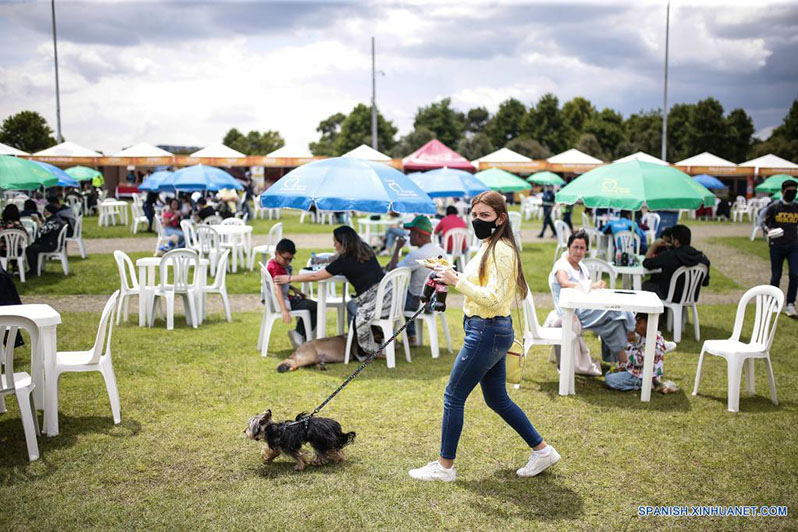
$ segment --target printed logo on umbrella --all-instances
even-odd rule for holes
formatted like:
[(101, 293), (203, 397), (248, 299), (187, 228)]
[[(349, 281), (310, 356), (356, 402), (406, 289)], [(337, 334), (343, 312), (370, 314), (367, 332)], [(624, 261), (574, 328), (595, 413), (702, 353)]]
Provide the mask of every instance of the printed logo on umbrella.
[(282, 183), (282, 191), (296, 191), (301, 192), (306, 190), (306, 185), (300, 185), (299, 182), (300, 180), (299, 176), (291, 176)]
[(395, 192), (398, 196), (403, 197), (412, 197), (414, 198), (419, 196), (414, 191), (410, 190), (404, 190), (400, 184), (392, 180), (388, 180), (387, 183), (388, 187)]
[(617, 179), (611, 178), (606, 178), (602, 183), (602, 193), (621, 194), (630, 194), (630, 189), (625, 187), (618, 187)]

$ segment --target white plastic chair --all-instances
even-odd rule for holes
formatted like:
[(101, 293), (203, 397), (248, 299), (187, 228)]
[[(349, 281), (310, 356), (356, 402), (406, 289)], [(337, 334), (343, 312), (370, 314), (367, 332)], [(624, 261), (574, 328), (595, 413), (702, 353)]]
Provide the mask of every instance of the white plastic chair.
[(596, 282), (602, 279), (604, 273), (608, 274), (609, 280), (609, 289), (615, 289), (616, 279), (618, 274), (615, 268), (609, 263), (603, 260), (596, 258), (586, 258), (582, 261), (588, 269), (591, 277), (591, 282)]
[(200, 247), (198, 241), (196, 233), (196, 226), (193, 221), (186, 219), (180, 220), (180, 226), (184, 236), (185, 247), (193, 250), (199, 252)]
[(641, 240), (638, 234), (632, 231), (620, 231), (613, 236), (612, 240), (616, 249), (621, 251), (621, 253), (626, 253), (630, 255), (639, 255), (641, 246)]
[[(340, 334), (342, 334), (346, 315), (346, 307), (345, 298), (337, 293), (337, 283), (331, 282), (327, 282), (318, 285), (327, 289), (325, 302), (326, 312), (330, 312), (334, 310), (336, 313), (336, 320), (339, 325)], [(314, 283), (301, 283), (301, 290), (311, 299), (318, 299), (314, 292)], [(318, 260), (323, 262), (328, 261), (337, 254), (329, 253), (319, 253), (316, 255)], [(326, 317), (319, 317), (320, 323), (326, 323)], [(306, 264), (307, 268), (311, 266), (312, 256)]]
[(283, 227), (282, 222), (278, 222), (271, 227), (266, 238), (266, 244), (255, 246), (250, 248), (249, 265), (250, 272), (254, 269), (255, 259), (258, 254), (263, 255), (262, 259), (265, 263), (267, 256), (272, 257), (275, 252), (277, 243), (282, 239)]
[[(274, 323), (281, 318), (281, 310), (275, 288), (275, 283), (263, 262), (259, 262), (261, 270), (262, 288), (262, 292), (265, 302), (263, 315), (258, 339), (257, 348), (263, 357), (266, 357), (271, 333)], [(291, 316), (304, 321), (303, 322), (307, 340), (312, 340), (311, 315), (309, 310), (289, 310)]]
[[(683, 308), (690, 307), (693, 315), (695, 340), (700, 340), (699, 320), (697, 309), (697, 303), (699, 288), (707, 274), (707, 267), (703, 263), (690, 267), (682, 266), (675, 271), (672, 277), (666, 299), (662, 301), (664, 307), (670, 310), (667, 319), (668, 330), (673, 330), (673, 340), (677, 343), (681, 341), (683, 319), (686, 315)], [(677, 283), (680, 278), (683, 278), (682, 290), (679, 298), (675, 301)]]
[(8, 270), (8, 263), (15, 261), (20, 277), (21, 282), (25, 282), (26, 255), (25, 250), (29, 242), (28, 238), (28, 234), (25, 230), (15, 229), (8, 229), (0, 231), (0, 240), (4, 242), (5, 256), (0, 256), (0, 264), (4, 269)]
[[(407, 291), (411, 276), (411, 269), (402, 267), (388, 272), (379, 283), (376, 298), (374, 316), (368, 325), (380, 327), (386, 340), (393, 335), (397, 325), (401, 326), (404, 321), (404, 307), (406, 299)], [(390, 342), (385, 348), (386, 359), (388, 368), (395, 368), (395, 342)], [(347, 338), (344, 363), (349, 364), (350, 353), (355, 332), (355, 326), (350, 326)], [(387, 318), (381, 318), (385, 303), (385, 294), (389, 287), (392, 286), (392, 296), (388, 303), (388, 314)], [(403, 343), (407, 362), (412, 362), (407, 334), (403, 334)]]
[[(523, 346), (525, 359), (533, 345), (562, 345), (562, 328), (548, 327), (541, 326), (538, 320), (533, 297), (529, 289), (523, 303), (523, 313), (524, 317), (523, 330)], [(520, 383), (513, 386), (516, 390), (520, 388)]]
[(28, 242), (32, 242), (36, 240), (36, 238), (38, 231), (38, 225), (35, 220), (30, 217), (21, 217), (20, 221), (28, 235)]
[(242, 226), (246, 225), (245, 221), (242, 219), (234, 217), (232, 217), (223, 220), (220, 225)]
[(149, 226), (149, 220), (144, 212), (142, 204), (140, 199), (134, 202), (131, 206), (132, 220), (131, 226), (131, 230), (133, 234), (137, 234), (139, 225), (143, 225), (145, 229)]
[(519, 251), (523, 250), (521, 229), (522, 223), (522, 216), (520, 212), (510, 211), (508, 214), (509, 220), (514, 238), (516, 242), (516, 245)]
[(114, 257), (118, 270), (120, 278), (120, 284), (117, 313), (117, 325), (119, 325), (122, 316), (126, 322), (129, 316), (130, 296), (135, 295), (141, 297), (141, 292), (135, 269), (133, 263), (128, 255), (124, 252), (120, 250), (114, 250)]
[(218, 225), (222, 223), (223, 222), (223, 218), (221, 216), (217, 215), (211, 215), (207, 217), (202, 221), (203, 226), (204, 225)]
[(73, 242), (77, 243), (80, 252), (81, 258), (85, 259), (86, 255), (85, 246), (83, 241), (82, 234), (83, 216), (77, 216), (76, 221), (73, 232), (73, 236), (67, 236), (65, 240), (66, 243)]
[(82, 200), (76, 196), (72, 195), (67, 195), (65, 201), (72, 210), (76, 218), (82, 215), (82, 208), (83, 210)]
[[(244, 233), (243, 234), (226, 237), (222, 236), (221, 243), (221, 248), (230, 250), (233, 258), (232, 263), (233, 266), (232, 271), (237, 273), (237, 265), (239, 261), (244, 265), (251, 255), (250, 251), (251, 247), (250, 234)], [(235, 217), (226, 219), (222, 221), (221, 225), (238, 226), (246, 226), (246, 213), (243, 218), (239, 218)]]
[(656, 240), (656, 235), (658, 231), (661, 220), (660, 214), (653, 212), (648, 212), (642, 217), (641, 222), (648, 227), (648, 229), (645, 234), (646, 234), (648, 244), (650, 244)]
[[(17, 398), (30, 462), (39, 459), (39, 453), (37, 437), (40, 433), (38, 424), (38, 420), (32, 398), (32, 393), (35, 386), (31, 377), (27, 372), (14, 372), (14, 346), (18, 330), (18, 326), (11, 326), (3, 324), (3, 318), (0, 319), (0, 369), (4, 370), (0, 374), (0, 412), (5, 412), (4, 396), (13, 394)], [(5, 337), (5, 345), (2, 344)]]
[[(423, 345), (423, 330), (425, 325), (428, 328), (430, 340), (431, 355), (433, 359), (439, 358), (439, 340), (436, 319), (436, 317), (440, 319), (446, 341), (447, 348), (450, 354), (453, 354), (451, 339), (446, 319), (445, 312), (433, 312), (429, 313), (423, 312), (416, 317), (415, 323), (418, 346)], [(405, 310), (404, 313), (405, 318), (413, 317), (414, 311)]]
[(171, 241), (171, 237), (164, 233), (164, 227), (162, 223), (160, 214), (153, 217), (153, 226), (156, 236), (155, 253), (158, 253), (160, 247)]
[[(192, 328), (197, 328), (196, 292), (198, 288), (199, 266), (199, 257), (196, 252), (186, 249), (176, 249), (166, 253), (161, 259), (160, 266), (160, 284), (153, 289), (150, 313), (149, 327), (153, 327), (155, 316), (155, 309), (159, 296), (166, 301), (166, 313), (167, 330), (174, 330), (174, 305), (175, 295), (181, 295), (184, 300), (184, 305), (186, 309), (186, 321)], [(189, 274), (193, 268), (193, 274)]]
[(210, 273), (213, 277), (216, 271), (216, 267), (219, 259), (222, 253), (221, 242), (221, 238), (218, 232), (212, 227), (205, 225), (200, 225), (195, 228), (196, 244), (196, 250), (200, 258), (208, 257), (210, 264)]
[(60, 231), (57, 240), (57, 246), (54, 251), (46, 252), (39, 252), (37, 256), (38, 268), (38, 274), (40, 277), (44, 268), (44, 264), (47, 259), (59, 259), (61, 262), (64, 275), (69, 275), (69, 266), (66, 251), (66, 235), (68, 228), (68, 224), (65, 224)]
[[(469, 234), (467, 229), (463, 228), (452, 228), (443, 235), (441, 247), (447, 252), (447, 259), (450, 264), (457, 266), (460, 272), (464, 271), (466, 260), (464, 250)], [(447, 251), (451, 248), (451, 252)]]
[[(693, 395), (697, 395), (699, 387), (701, 372), (705, 353), (725, 358), (727, 362), (728, 394), (727, 403), (728, 412), (739, 412), (739, 398), (743, 367), (745, 363), (746, 371), (746, 391), (750, 394), (754, 394), (754, 359), (764, 359), (768, 374), (772, 403), (778, 405), (774, 375), (770, 358), (770, 351), (776, 330), (777, 321), (784, 302), (784, 294), (779, 288), (765, 285), (750, 288), (742, 297), (738, 304), (732, 336), (726, 340), (708, 340), (703, 343), (697, 367)], [(753, 329), (749, 340), (746, 344), (741, 340), (746, 308), (753, 298), (756, 308)]]
[[(220, 256), (216, 271), (216, 275), (212, 284), (208, 286), (202, 287), (203, 297), (208, 294), (215, 293), (221, 295), (226, 318), (228, 322), (232, 322), (229, 300), (226, 287), (226, 282), (227, 266), (229, 259), (230, 250), (224, 250)], [(203, 319), (207, 313), (206, 310), (207, 306), (203, 304)]]
[(555, 250), (554, 259), (555, 261), (559, 259), (561, 252), (568, 249), (567, 241), (571, 234), (571, 230), (566, 223), (561, 220), (556, 220), (554, 223), (555, 233), (557, 237), (557, 246)]
[(54, 371), (54, 377), (57, 384), (62, 373), (98, 371), (102, 374), (109, 397), (114, 424), (121, 423), (120, 402), (117, 384), (112, 362), (111, 349), (113, 322), (113, 316), (120, 291), (115, 291), (106, 303), (102, 313), (94, 345), (91, 349), (84, 351), (57, 351)]

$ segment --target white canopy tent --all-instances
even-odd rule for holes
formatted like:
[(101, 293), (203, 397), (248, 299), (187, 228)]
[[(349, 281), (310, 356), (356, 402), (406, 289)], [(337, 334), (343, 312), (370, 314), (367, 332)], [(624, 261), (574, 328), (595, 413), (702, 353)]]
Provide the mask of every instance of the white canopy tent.
[(312, 158), (313, 156), (308, 148), (294, 145), (292, 146), (287, 145), (268, 154), (267, 157), (278, 158)]
[(362, 159), (377, 162), (389, 162), (391, 158), (367, 145), (361, 143), (361, 145), (343, 155), (343, 157), (349, 157)]
[(758, 175), (760, 169), (764, 168), (771, 169), (775, 168), (778, 169), (798, 169), (798, 165), (792, 162), (772, 154), (768, 154), (763, 156), (744, 162), (739, 165), (741, 167), (751, 167), (755, 168), (755, 174)]
[(705, 152), (675, 163), (678, 166), (682, 166), (721, 167), (734, 167), (738, 166), (734, 163), (717, 156), (709, 152)]
[(67, 141), (55, 146), (34, 153), (33, 155), (46, 156), (77, 157), (102, 157), (102, 154), (79, 145), (73, 142)]
[(28, 153), (8, 145), (0, 143), (0, 155), (7, 155), (16, 156), (25, 155), (29, 155)]
[(639, 161), (668, 166), (670, 164), (668, 162), (653, 156), (641, 151), (638, 152), (634, 153), (618, 159), (613, 162), (617, 163), (631, 161)]
[(192, 157), (224, 158), (244, 158), (246, 155), (222, 144), (215, 144), (202, 149), (189, 155)]
[(171, 157), (174, 155), (167, 151), (147, 143), (141, 142), (114, 154), (113, 157)]
[(532, 159), (507, 148), (502, 148), (477, 159), (470, 162), (476, 167), (479, 168), (479, 163), (483, 162), (488, 163), (525, 163), (532, 162)]
[(575, 165), (582, 165), (603, 164), (601, 160), (584, 153), (576, 149), (570, 149), (566, 151), (548, 158), (547, 161), (552, 164)]

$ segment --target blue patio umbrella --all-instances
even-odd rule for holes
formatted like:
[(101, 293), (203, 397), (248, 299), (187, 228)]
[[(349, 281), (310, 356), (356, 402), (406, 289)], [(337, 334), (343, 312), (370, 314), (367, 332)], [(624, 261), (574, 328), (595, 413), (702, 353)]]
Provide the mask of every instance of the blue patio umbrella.
[(702, 185), (706, 188), (711, 190), (714, 189), (722, 189), (726, 187), (720, 180), (713, 176), (705, 174), (699, 174), (701, 175), (692, 176), (694, 180)]
[(78, 181), (67, 173), (62, 169), (49, 163), (33, 160), (30, 161), (47, 170), (58, 179), (57, 186), (64, 187), (72, 187), (77, 188), (81, 186)]
[(216, 191), (229, 188), (242, 191), (243, 187), (232, 175), (221, 169), (216, 167), (199, 164), (177, 170), (173, 174), (162, 181), (159, 187), (159, 191), (192, 191), (207, 190)]
[(166, 170), (161, 170), (153, 173), (146, 177), (142, 184), (137, 188), (141, 191), (156, 192), (160, 190), (159, 188), (162, 182), (173, 174), (173, 172)]
[(431, 197), (454, 197), (469, 198), (491, 189), (471, 174), (465, 171), (445, 167), (425, 172), (415, 172), (407, 176)]
[(260, 198), (263, 208), (290, 208), (306, 210), (315, 205), (317, 209), (325, 211), (343, 211), (352, 210), (375, 213), (385, 213), (392, 211), (401, 213), (436, 214), (436, 207), (431, 198), (404, 174), (387, 165), (354, 158), (339, 157), (315, 161), (296, 168), (274, 183)]

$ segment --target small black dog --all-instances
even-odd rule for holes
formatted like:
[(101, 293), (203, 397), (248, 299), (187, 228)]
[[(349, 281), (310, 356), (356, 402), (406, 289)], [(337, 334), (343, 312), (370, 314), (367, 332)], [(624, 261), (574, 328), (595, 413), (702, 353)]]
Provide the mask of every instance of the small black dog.
[[(273, 422), (271, 411), (268, 410), (251, 418), (245, 431), (247, 437), (257, 441), (264, 441), (267, 445), (261, 454), (265, 462), (272, 462), (281, 452), (296, 460), (295, 470), (302, 471), (308, 463), (314, 465), (323, 465), (329, 461), (340, 462), (345, 460), (342, 448), (355, 440), (355, 432), (343, 433), (341, 426), (338, 422), (330, 418), (312, 417), (305, 422), (293, 423), (289, 421)], [(301, 448), (305, 443), (309, 443), (316, 453), (312, 461), (308, 462), (308, 453)], [(296, 421), (306, 417), (307, 413), (301, 413), (296, 417)]]

